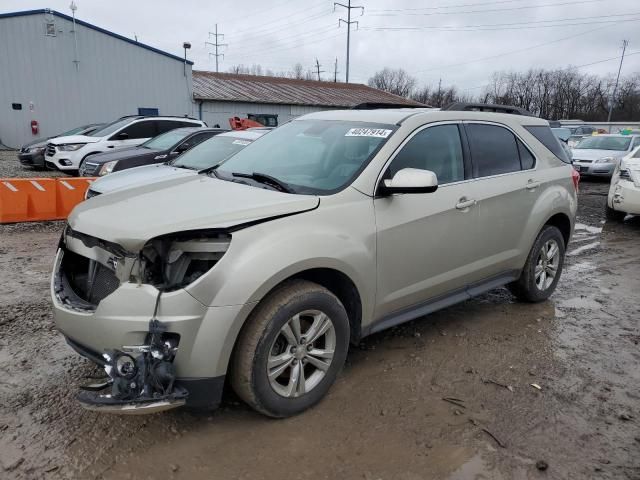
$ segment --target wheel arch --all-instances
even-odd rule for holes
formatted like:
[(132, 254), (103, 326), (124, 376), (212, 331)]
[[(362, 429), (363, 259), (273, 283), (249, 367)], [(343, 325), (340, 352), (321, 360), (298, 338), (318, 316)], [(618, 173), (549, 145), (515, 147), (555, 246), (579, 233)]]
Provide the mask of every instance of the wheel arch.
[(556, 213), (549, 218), (544, 224), (543, 227), (548, 225), (556, 227), (561, 233), (563, 237), (565, 244), (565, 249), (568, 244), (571, 237), (572, 229), (572, 224), (570, 219), (568, 215), (564, 213)]

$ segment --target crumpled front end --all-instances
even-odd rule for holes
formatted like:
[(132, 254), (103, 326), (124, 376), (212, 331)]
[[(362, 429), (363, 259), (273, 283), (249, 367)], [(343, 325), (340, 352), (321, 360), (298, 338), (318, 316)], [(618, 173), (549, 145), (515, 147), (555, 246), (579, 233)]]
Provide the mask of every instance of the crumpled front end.
[(627, 160), (621, 164), (619, 171), (613, 177), (608, 199), (610, 207), (617, 211), (619, 211), (634, 215), (640, 215), (640, 162)]
[[(189, 403), (199, 406), (215, 406), (221, 394), (224, 375), (219, 375), (220, 369), (202, 362), (202, 345), (197, 345), (197, 336), (206, 317), (218, 316), (221, 328), (230, 326), (238, 312), (233, 309), (215, 309), (204, 305), (182, 288), (193, 282), (213, 267), (225, 252), (229, 238), (223, 234), (210, 234), (186, 238), (176, 235), (152, 240), (139, 252), (129, 252), (118, 245), (66, 228), (60, 243), (51, 282), (55, 322), (75, 350), (104, 368), (107, 375), (104, 382), (88, 386), (79, 396), (81, 403), (89, 409), (122, 413), (155, 412)], [(200, 393), (206, 385), (210, 387), (206, 398), (190, 398), (190, 385)]]

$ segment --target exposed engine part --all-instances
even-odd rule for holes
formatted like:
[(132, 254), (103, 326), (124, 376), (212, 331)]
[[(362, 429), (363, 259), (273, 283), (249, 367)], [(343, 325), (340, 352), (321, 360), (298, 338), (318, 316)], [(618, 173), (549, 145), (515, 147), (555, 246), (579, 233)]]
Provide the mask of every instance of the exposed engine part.
[(141, 253), (142, 261), (144, 265), (143, 283), (149, 283), (164, 291), (170, 291), (185, 287), (196, 280), (214, 266), (222, 257), (229, 247), (231, 237), (227, 234), (215, 233), (196, 234), (188, 232), (184, 234), (158, 238), (151, 241), (145, 246)]
[[(112, 350), (103, 355), (106, 361), (105, 370), (110, 379), (101, 386), (96, 384), (85, 387), (78, 395), (78, 399), (85, 408), (92, 410), (102, 410), (114, 413), (151, 413), (183, 405), (189, 393), (185, 389), (175, 384), (176, 375), (173, 362), (179, 343), (179, 336), (166, 331), (166, 327), (157, 320), (156, 316), (161, 293), (158, 294), (153, 317), (149, 324), (149, 332), (145, 345), (123, 346), (121, 350)], [(110, 393), (100, 393), (95, 391), (110, 387)]]

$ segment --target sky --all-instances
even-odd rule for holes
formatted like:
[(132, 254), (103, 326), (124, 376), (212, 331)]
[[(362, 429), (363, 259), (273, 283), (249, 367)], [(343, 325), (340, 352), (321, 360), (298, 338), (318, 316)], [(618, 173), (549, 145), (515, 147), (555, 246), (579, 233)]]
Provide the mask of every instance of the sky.
[[(353, 1), (352, 6), (363, 6), (364, 10), (352, 9), (351, 43), (350, 82), (364, 83), (377, 71), (385, 67), (402, 68), (417, 79), (419, 85), (455, 85), (464, 93), (479, 94), (495, 71), (524, 71), (530, 68), (560, 68), (577, 67), (583, 72), (605, 76), (617, 73), (623, 38), (629, 41), (622, 76), (640, 73), (640, 0), (367, 0)], [(274, 71), (290, 70), (298, 61), (307, 69), (315, 69), (316, 57), (321, 66), (323, 79), (333, 79), (336, 57), (339, 78), (344, 80), (346, 55), (347, 27), (339, 19), (346, 19), (347, 10), (328, 0), (101, 0), (75, 0), (78, 18), (160, 49), (182, 56), (182, 45), (186, 40), (193, 45), (187, 56), (198, 70), (215, 70), (214, 48), (204, 42), (214, 42), (213, 33), (217, 22), (220, 43), (228, 44), (219, 50), (220, 71), (227, 71), (231, 66), (259, 64)], [(41, 8), (51, 8), (70, 15), (69, 0), (0, 0), (0, 13)]]

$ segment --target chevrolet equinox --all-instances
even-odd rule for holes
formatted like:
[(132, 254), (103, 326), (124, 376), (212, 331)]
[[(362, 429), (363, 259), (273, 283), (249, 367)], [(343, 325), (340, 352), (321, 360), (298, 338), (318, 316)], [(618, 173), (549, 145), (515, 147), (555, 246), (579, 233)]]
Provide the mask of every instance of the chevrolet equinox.
[(374, 333), (506, 285), (521, 302), (540, 302), (550, 297), (559, 280), (576, 213), (578, 176), (545, 119), (513, 114), (421, 109), (321, 111), (303, 116), (272, 131), (222, 163), (193, 176), (178, 177), (90, 198), (72, 211), (59, 244), (51, 284), (56, 324), (73, 349), (106, 369), (105, 381), (83, 387), (77, 398), (85, 408), (117, 413), (140, 413), (164, 410), (183, 405), (208, 409), (218, 406), (226, 383), (251, 407), (271, 417), (287, 417), (301, 412), (319, 402), (333, 384), (346, 359), (349, 344)]

